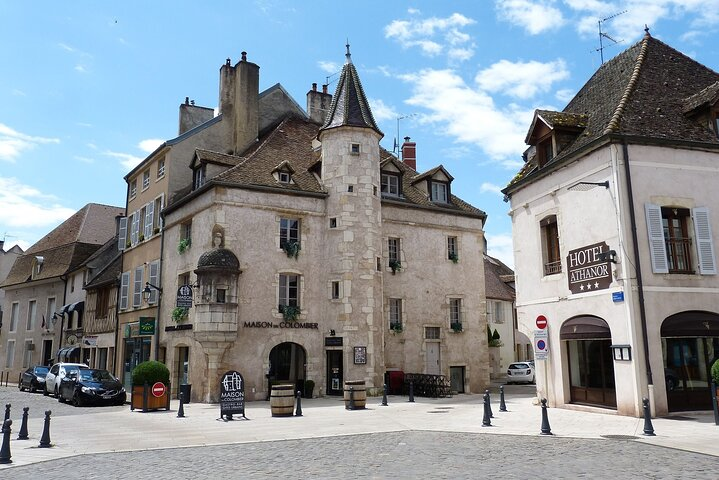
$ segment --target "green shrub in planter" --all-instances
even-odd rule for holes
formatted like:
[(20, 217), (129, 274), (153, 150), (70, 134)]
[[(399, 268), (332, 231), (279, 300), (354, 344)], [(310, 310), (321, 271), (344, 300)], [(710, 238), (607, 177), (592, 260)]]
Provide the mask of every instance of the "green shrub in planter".
[(719, 360), (718, 360), (716, 361), (715, 361), (711, 368), (711, 376), (715, 384), (719, 385)]
[(157, 361), (147, 361), (139, 364), (132, 372), (132, 381), (133, 385), (141, 386), (146, 383), (150, 386), (157, 382), (161, 382), (166, 385), (169, 384), (170, 378), (170, 374), (169, 370), (165, 364)]

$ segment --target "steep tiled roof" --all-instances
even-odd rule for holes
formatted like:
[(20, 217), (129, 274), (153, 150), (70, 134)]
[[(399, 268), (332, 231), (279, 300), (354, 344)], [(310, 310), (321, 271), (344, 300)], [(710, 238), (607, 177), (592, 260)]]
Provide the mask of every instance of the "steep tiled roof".
[(118, 237), (114, 236), (92, 254), (82, 265), (88, 269), (89, 275), (85, 289), (94, 288), (98, 286), (117, 281), (118, 277), (121, 272), (121, 252), (118, 248)]
[(198, 148), (195, 152), (196, 158), (198, 161), (228, 166), (235, 166), (246, 159), (243, 157), (233, 155), (225, 154)]
[(515, 297), (515, 289), (502, 279), (513, 276), (514, 272), (502, 262), (495, 258), (484, 254), (484, 260), (485, 282), (485, 291), (487, 299), (494, 299), (512, 301)]
[(371, 128), (383, 136), (374, 119), (364, 92), (357, 72), (351, 60), (348, 45), (347, 48), (347, 60), (344, 66), (325, 122), (321, 129), (322, 130), (343, 126), (354, 126)]
[(719, 80), (699, 92), (685, 99), (683, 105), (683, 113), (689, 113), (700, 106), (707, 105), (712, 105), (719, 100)]
[[(667, 140), (704, 142), (719, 145), (716, 135), (705, 126), (695, 122), (684, 114), (689, 98), (719, 82), (719, 74), (647, 34), (643, 39), (599, 68), (562, 112), (587, 116), (586, 126), (576, 138), (542, 168), (548, 168), (571, 157), (585, 146), (605, 135), (612, 134)], [(510, 190), (518, 182), (531, 179), (537, 171), (536, 160), (529, 151), (527, 163), (510, 183), (506, 190)]]

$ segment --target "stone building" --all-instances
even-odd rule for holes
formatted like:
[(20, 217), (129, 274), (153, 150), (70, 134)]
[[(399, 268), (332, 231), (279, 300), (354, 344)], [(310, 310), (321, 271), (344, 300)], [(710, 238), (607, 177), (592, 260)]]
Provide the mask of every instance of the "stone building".
[(263, 124), (262, 108), (258, 103), (259, 67), (244, 59), (235, 66), (222, 66), (221, 79), (234, 79), (233, 89), (225, 90), (230, 81), (221, 80), (221, 101), (244, 113), (235, 125), (234, 142), (217, 149), (197, 148), (189, 163), (194, 181), (164, 209), (162, 276), (163, 300), (160, 310), (159, 341), (175, 383), (191, 382), (193, 400), (216, 401), (220, 376), (227, 370), (238, 370), (245, 378), (247, 399), (267, 399), (271, 382), (291, 382), (304, 389), (306, 379), (315, 382), (314, 395), (342, 395), (344, 380), (364, 380), (371, 392), (379, 389), (391, 371), (445, 375), (457, 392), (479, 392), (489, 383), (484, 286), (484, 213), (452, 194), (452, 176), (440, 165), (422, 173), (416, 170), (416, 144), (406, 140), (401, 161), (378, 144), (383, 135), (376, 125), (349, 52), (334, 96), (313, 87), (307, 95), (307, 111), (283, 111), (276, 121)]
[(719, 74), (654, 38), (647, 33), (643, 39), (599, 68), (561, 113), (537, 109), (527, 136), (526, 164), (504, 191), (510, 200), (513, 228), (519, 328), (528, 336), (534, 336), (540, 315), (547, 319), (545, 348), (537, 351), (537, 391), (555, 407), (612, 409), (623, 415), (641, 416), (643, 397), (647, 397), (658, 414), (686, 410), (711, 409), (708, 368), (719, 355), (719, 311), (716, 300), (719, 289), (713, 240), (719, 233), (719, 168)]

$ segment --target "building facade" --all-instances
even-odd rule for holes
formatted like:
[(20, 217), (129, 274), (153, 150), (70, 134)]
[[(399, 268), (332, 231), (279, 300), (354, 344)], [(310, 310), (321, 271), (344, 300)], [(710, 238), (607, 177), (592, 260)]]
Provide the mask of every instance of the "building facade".
[(234, 108), (246, 109), (240, 135), (249, 140), (216, 151), (197, 148), (190, 164), (194, 179), (191, 190), (164, 209), (163, 290), (158, 339), (176, 384), (190, 382), (194, 400), (217, 401), (219, 379), (226, 370), (238, 370), (244, 376), (248, 400), (268, 399), (271, 383), (288, 381), (304, 391), (308, 379), (315, 383), (314, 395), (342, 395), (345, 380), (364, 380), (370, 391), (378, 391), (392, 372), (444, 375), (455, 392), (478, 392), (489, 383), (483, 267), (485, 213), (451, 194), (452, 177), (441, 165), (421, 174), (416, 171), (415, 144), (406, 139), (402, 161), (379, 147), (382, 134), (375, 123), (349, 52), (334, 96), (313, 87), (307, 97), (307, 112), (285, 110), (264, 128), (253, 120), (263, 108), (256, 102), (259, 68), (244, 59), (234, 67), (236, 83)]
[(708, 368), (719, 354), (719, 311), (715, 302), (719, 291), (713, 241), (719, 234), (719, 213), (716, 208), (719, 152), (717, 113), (719, 94), (719, 74), (647, 34), (642, 40), (601, 67), (562, 112), (537, 110), (528, 134), (524, 167), (504, 191), (510, 200), (513, 228), (519, 328), (536, 343), (538, 395), (548, 398), (550, 405), (573, 408), (598, 407), (637, 417), (642, 414), (642, 397), (648, 397), (655, 413), (711, 408)]

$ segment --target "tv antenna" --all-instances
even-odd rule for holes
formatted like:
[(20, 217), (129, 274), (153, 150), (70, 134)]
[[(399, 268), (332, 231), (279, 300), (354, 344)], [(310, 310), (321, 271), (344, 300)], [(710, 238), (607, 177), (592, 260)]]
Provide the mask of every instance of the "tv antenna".
[(618, 41), (613, 38), (607, 33), (602, 31), (602, 24), (606, 22), (611, 19), (628, 12), (628, 10), (624, 10), (624, 11), (617, 13), (605, 18), (598, 21), (598, 28), (600, 47), (594, 51), (600, 51), (601, 64), (604, 64), (603, 51), (606, 47), (604, 45), (604, 40), (605, 38), (613, 42), (610, 46), (617, 44), (623, 41), (622, 39)]
[(401, 144), (399, 143), (400, 135), (400, 122), (401, 120), (417, 116), (417, 113), (411, 113), (413, 114), (401, 115), (396, 118), (397, 122), (397, 135), (394, 140), (393, 153), (397, 152), (398, 159), (400, 155), (400, 148)]

